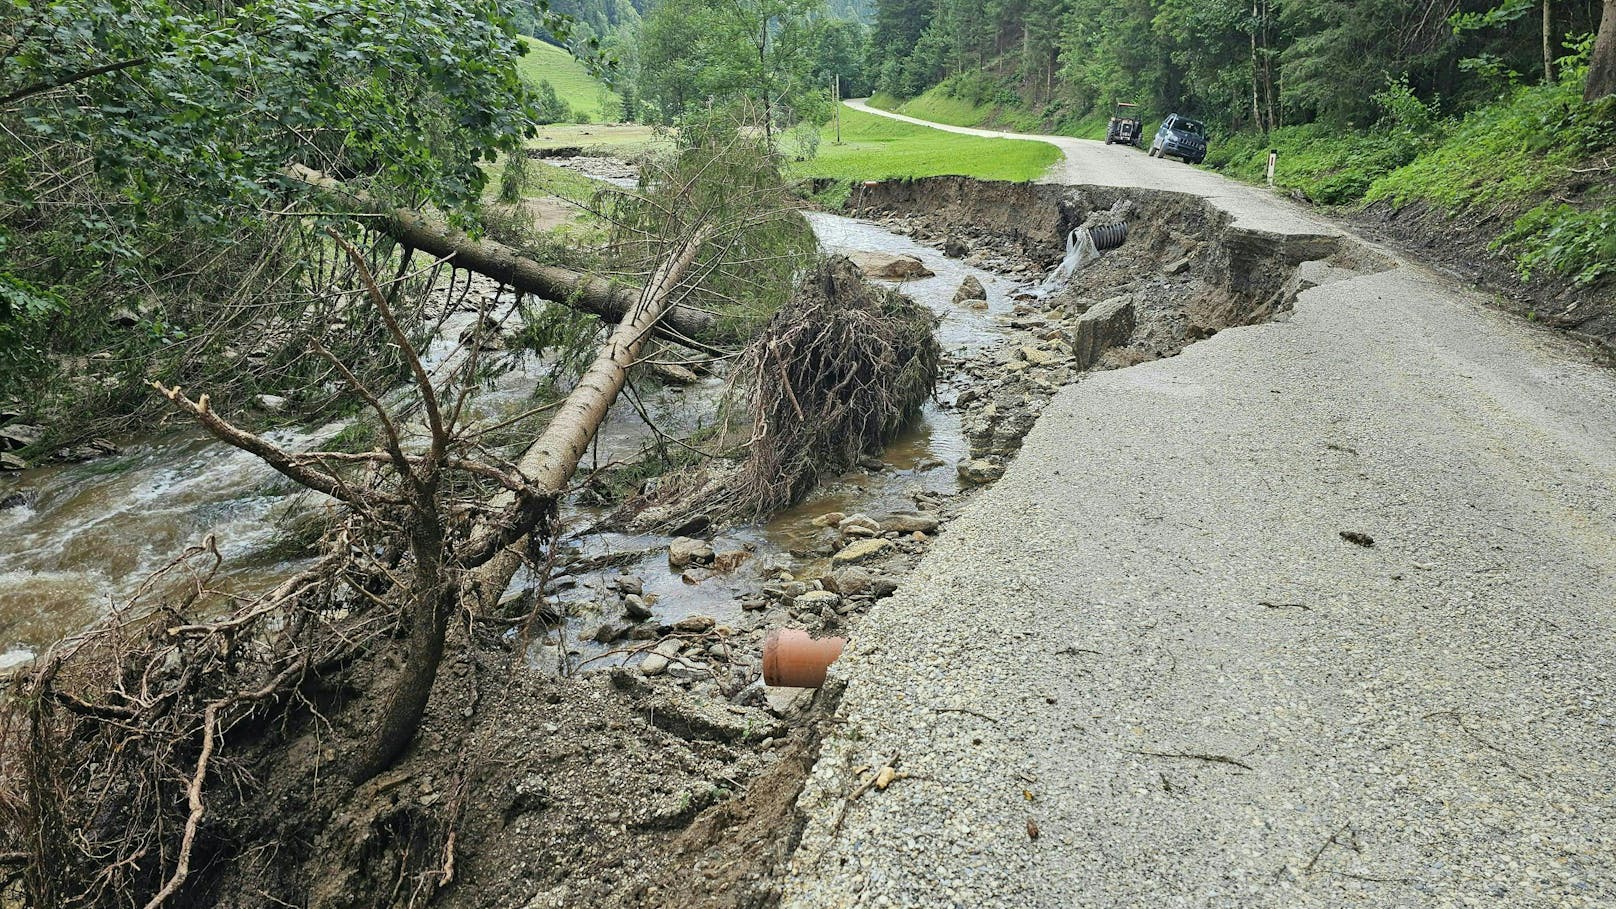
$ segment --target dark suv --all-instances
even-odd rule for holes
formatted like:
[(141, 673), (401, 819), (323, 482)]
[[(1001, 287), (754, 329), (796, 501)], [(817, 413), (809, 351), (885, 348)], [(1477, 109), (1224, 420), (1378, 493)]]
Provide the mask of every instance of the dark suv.
[(1207, 151), (1206, 132), (1202, 122), (1183, 117), (1175, 113), (1168, 116), (1161, 125), (1149, 150), (1149, 154), (1154, 157), (1176, 156), (1188, 163), (1199, 164), (1204, 160)]

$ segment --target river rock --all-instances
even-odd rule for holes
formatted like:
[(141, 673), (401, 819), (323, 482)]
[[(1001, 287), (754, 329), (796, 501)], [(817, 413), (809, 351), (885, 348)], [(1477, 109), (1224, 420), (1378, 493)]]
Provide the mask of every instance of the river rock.
[(832, 527), (837, 525), (845, 519), (846, 515), (841, 512), (828, 512), (813, 519), (811, 523), (816, 526), (823, 527)]
[(874, 588), (875, 577), (867, 570), (854, 566), (848, 566), (833, 571), (821, 580), (827, 589), (845, 598), (868, 592)]
[[(838, 522), (837, 527), (842, 533), (852, 535), (873, 535), (882, 532), (882, 526), (867, 515), (861, 513), (849, 516)], [(855, 530), (867, 531), (862, 534), (854, 534)]]
[(699, 376), (689, 368), (677, 364), (665, 363), (652, 363), (651, 367), (656, 376), (666, 384), (686, 386), (695, 384), (700, 381)]
[(1004, 473), (1004, 467), (996, 462), (986, 459), (975, 459), (960, 463), (958, 470), (960, 478), (967, 482), (975, 484), (986, 484), (1000, 479)]
[(278, 413), (284, 411), (287, 407), (289, 402), (286, 397), (272, 394), (260, 394), (255, 396), (254, 401), (259, 408), (270, 413)]
[(1135, 312), (1131, 298), (1124, 296), (1110, 299), (1091, 307), (1077, 322), (1072, 332), (1074, 352), (1077, 368), (1084, 369), (1094, 364), (1108, 348), (1127, 344), (1135, 327)]
[(939, 518), (933, 515), (905, 514), (895, 514), (884, 517), (880, 522), (883, 529), (903, 533), (917, 533), (931, 534), (936, 532), (940, 524)]
[(624, 599), (624, 607), (625, 615), (637, 621), (643, 621), (649, 619), (654, 615), (650, 606), (640, 594), (627, 594)]
[(691, 615), (678, 620), (674, 623), (673, 628), (676, 632), (691, 634), (703, 634), (715, 628), (716, 620), (710, 616), (698, 615)]
[(659, 643), (653, 651), (645, 656), (640, 665), (641, 672), (647, 676), (656, 676), (666, 671), (670, 663), (680, 652), (682, 648), (682, 642), (674, 638), (668, 638)]
[(45, 437), (45, 428), (36, 425), (28, 424), (10, 424), (0, 428), (0, 450), (16, 450), (37, 444)]
[(643, 595), (643, 580), (636, 576), (620, 576), (609, 584), (624, 595)]
[(973, 275), (968, 275), (954, 294), (952, 302), (956, 305), (970, 301), (984, 301), (988, 298), (985, 289), (979, 280)]
[(56, 454), (57, 459), (66, 462), (83, 462), (106, 456), (118, 454), (119, 450), (117, 446), (105, 439), (95, 439), (84, 444), (61, 449)]
[(0, 511), (22, 507), (31, 507), (32, 501), (29, 494), (24, 492), (15, 492), (7, 494), (0, 495)]
[(839, 566), (859, 563), (887, 553), (896, 547), (890, 540), (875, 538), (857, 541), (849, 545), (833, 556), (832, 562)]
[(949, 236), (944, 243), (944, 251), (945, 255), (951, 258), (964, 258), (970, 254), (971, 250), (969, 244), (957, 237)]
[(18, 471), (27, 469), (30, 466), (26, 460), (9, 452), (0, 452), (0, 471)]
[(826, 590), (815, 590), (794, 598), (793, 606), (795, 610), (818, 614), (822, 614), (826, 608), (833, 610), (840, 605), (842, 598), (836, 593)]
[(671, 569), (682, 569), (691, 565), (709, 565), (715, 560), (715, 553), (711, 545), (704, 541), (692, 538), (680, 536), (670, 541), (668, 552), (668, 562)]
[(933, 272), (929, 270), (919, 258), (913, 256), (864, 251), (848, 253), (848, 258), (853, 261), (867, 277), (891, 280), (899, 280), (934, 276)]
[(619, 639), (625, 635), (629, 629), (612, 622), (608, 622), (601, 625), (590, 635), (590, 639), (601, 644), (608, 644)]

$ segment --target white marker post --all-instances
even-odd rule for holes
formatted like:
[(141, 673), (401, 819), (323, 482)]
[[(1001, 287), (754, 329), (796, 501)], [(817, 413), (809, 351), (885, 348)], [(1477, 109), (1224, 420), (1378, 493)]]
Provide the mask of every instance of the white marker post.
[(1278, 153), (1276, 149), (1271, 149), (1268, 156), (1267, 169), (1266, 174), (1268, 187), (1273, 188), (1275, 183), (1275, 175), (1277, 164)]

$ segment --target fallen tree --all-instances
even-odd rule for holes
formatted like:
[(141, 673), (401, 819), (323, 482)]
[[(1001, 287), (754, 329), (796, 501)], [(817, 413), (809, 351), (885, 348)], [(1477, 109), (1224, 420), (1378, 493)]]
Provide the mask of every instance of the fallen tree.
[[(300, 165), (292, 165), (285, 171), (289, 177), (332, 194), (364, 212), (377, 216), (366, 223), (405, 246), (445, 260), (451, 265), (487, 276), (520, 291), (595, 314), (611, 324), (623, 321), (643, 298), (642, 290), (569, 269), (538, 263), (510, 246), (491, 239), (474, 239), (418, 211), (381, 205), (365, 193), (354, 190), (327, 175)], [(716, 318), (696, 308), (674, 305), (656, 321), (655, 335), (695, 349), (712, 351), (711, 345), (702, 339), (714, 332)]]
[[(571, 477), (604, 417), (626, 384), (629, 368), (634, 365), (651, 332), (672, 306), (671, 298), (714, 228), (704, 224), (693, 231), (653, 275), (635, 305), (627, 312), (546, 428), (517, 461), (516, 471), (536, 487), (559, 492)], [(466, 589), (484, 611), (496, 603), (523, 561), (524, 540), (504, 548), (471, 576)]]

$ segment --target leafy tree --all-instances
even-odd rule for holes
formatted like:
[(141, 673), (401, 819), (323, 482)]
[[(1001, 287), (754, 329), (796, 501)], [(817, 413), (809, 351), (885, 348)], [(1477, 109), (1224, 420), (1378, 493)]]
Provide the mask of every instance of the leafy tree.
[(641, 98), (656, 103), (667, 120), (710, 105), (745, 104), (760, 110), (766, 137), (771, 138), (777, 129), (805, 118), (818, 122), (824, 118), (826, 86), (817, 83), (810, 51), (816, 46), (816, 15), (822, 11), (821, 0), (664, 0), (647, 17), (641, 39)]
[[(113, 308), (164, 295), (180, 275), (212, 274), (219, 287), (243, 284), (218, 262), (232, 247), (265, 261), (246, 241), (263, 242), (278, 214), (295, 212), (300, 191), (280, 176), (287, 164), (300, 163), (364, 180), (371, 191), (411, 205), (433, 205), (458, 214), (474, 206), (487, 180), (479, 163), (519, 143), (535, 116), (514, 64), (521, 51), (504, 0), (257, 0), (217, 4), (191, 0), (0, 0), (0, 58), (0, 237), (9, 245), (0, 298), (0, 343), (16, 351), (87, 331)], [(4, 369), (0, 384), (17, 380), (21, 371)], [(71, 309), (71, 322), (51, 315)]]

